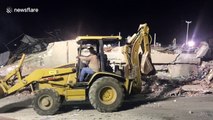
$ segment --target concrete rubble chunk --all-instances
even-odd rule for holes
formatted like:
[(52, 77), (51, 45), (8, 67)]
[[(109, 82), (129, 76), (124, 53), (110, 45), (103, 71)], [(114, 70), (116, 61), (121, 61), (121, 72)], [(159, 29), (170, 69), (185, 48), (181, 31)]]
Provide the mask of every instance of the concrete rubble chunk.
[(209, 46), (207, 42), (202, 42), (201, 41), (200, 46), (197, 52), (196, 53), (196, 57), (199, 58), (203, 58), (207, 53), (209, 49)]
[(208, 87), (200, 85), (185, 85), (181, 87), (183, 89), (181, 90), (188, 91), (201, 92), (203, 93), (207, 92), (211, 92), (211, 91)]
[(213, 78), (213, 70), (212, 68), (205, 79), (208, 84), (210, 84), (210, 83)]
[(0, 54), (0, 66), (2, 67), (6, 64), (9, 59), (10, 53), (11, 52), (7, 51), (5, 52)]

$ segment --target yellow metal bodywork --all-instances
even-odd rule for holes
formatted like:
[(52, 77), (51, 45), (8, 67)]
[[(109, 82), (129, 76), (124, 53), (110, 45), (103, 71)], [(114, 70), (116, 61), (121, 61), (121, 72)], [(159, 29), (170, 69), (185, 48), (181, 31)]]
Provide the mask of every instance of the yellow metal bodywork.
[[(67, 81), (67, 76), (63, 76), (63, 74), (73, 73), (72, 72), (70, 68), (63, 69), (65, 68), (60, 68), (62, 69), (41, 69), (33, 71), (30, 75), (27, 76), (22, 79), (19, 79), (17, 83), (14, 85), (10, 87), (9, 88), (6, 93), (9, 94), (14, 92), (26, 86), (27, 85), (31, 84), (33, 82), (47, 82), (51, 84), (62, 85), (67, 85), (65, 84), (69, 81)], [(45, 79), (45, 77), (51, 77), (52, 80)]]
[[(149, 28), (147, 24), (146, 23), (140, 25), (138, 31), (133, 37), (130, 42), (126, 45), (124, 47), (123, 53), (125, 54), (125, 58), (127, 62), (126, 66), (125, 67), (125, 78), (129, 79), (128, 83), (130, 87), (128, 90), (130, 94), (132, 90), (139, 91), (141, 90), (142, 81), (141, 80), (141, 67), (144, 67), (140, 65), (139, 55), (139, 51), (141, 47), (143, 51), (143, 54), (147, 53), (150, 54), (150, 50), (149, 35)], [(146, 56), (148, 57), (150, 56)]]
[(86, 98), (86, 90), (84, 89), (69, 89), (71, 90), (66, 90), (65, 93), (65, 97), (67, 101), (76, 101), (85, 100)]
[[(30, 85), (34, 83), (38, 83), (38, 90), (49, 88), (51, 88), (57, 91), (59, 95), (65, 96), (64, 97), (68, 100), (85, 100), (86, 98), (85, 99), (86, 94), (85, 89), (74, 89), (70, 86), (72, 86), (77, 82), (76, 79), (76, 74), (74, 69), (70, 68), (49, 68), (39, 69), (34, 71), (30, 74), (25, 77), (22, 76), (20, 70), (21, 72), (21, 67), (23, 63), (25, 56), (25, 54), (24, 53), (21, 59), (17, 68), (11, 72), (1, 80), (0, 81), (0, 86), (3, 91), (0, 91), (0, 93), (8, 94), (8, 95), (12, 93), (22, 89), (26, 86)], [(12, 83), (17, 79), (16, 84)]]

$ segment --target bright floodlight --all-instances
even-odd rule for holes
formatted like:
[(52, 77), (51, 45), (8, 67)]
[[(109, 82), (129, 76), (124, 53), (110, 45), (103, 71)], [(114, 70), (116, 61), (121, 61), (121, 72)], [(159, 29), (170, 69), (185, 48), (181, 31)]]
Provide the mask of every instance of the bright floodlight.
[(191, 40), (192, 41), (188, 41), (188, 45), (189, 47), (193, 47), (195, 44), (195, 42)]

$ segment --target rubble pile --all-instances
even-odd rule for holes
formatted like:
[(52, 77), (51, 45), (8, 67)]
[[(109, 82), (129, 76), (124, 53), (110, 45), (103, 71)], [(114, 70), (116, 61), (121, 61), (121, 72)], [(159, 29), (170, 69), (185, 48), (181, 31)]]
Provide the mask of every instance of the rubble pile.
[(181, 87), (183, 91), (188, 92), (190, 96), (202, 94), (209, 94), (213, 93), (213, 81), (212, 83), (213, 75), (213, 61), (207, 61), (209, 62), (203, 61), (199, 69), (199, 76), (196, 78), (192, 80), (192, 81)]
[(142, 87), (142, 93), (148, 94), (152, 96), (159, 97), (178, 96), (193, 96), (207, 94), (212, 94), (213, 92), (213, 60), (211, 61), (203, 61), (201, 65), (199, 67), (199, 75), (197, 76), (191, 76), (189, 79), (181, 81), (177, 80), (160, 79), (160, 78), (155, 77), (151, 77), (145, 80)]

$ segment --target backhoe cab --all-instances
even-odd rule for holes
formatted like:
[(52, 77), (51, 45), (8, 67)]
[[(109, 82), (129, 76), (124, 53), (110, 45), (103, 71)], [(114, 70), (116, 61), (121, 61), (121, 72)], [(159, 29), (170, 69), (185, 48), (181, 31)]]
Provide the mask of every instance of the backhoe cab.
[[(83, 66), (83, 62), (79, 61), (75, 64), (71, 64), (70, 67), (63, 67), (38, 69), (34, 71), (30, 74), (26, 76), (21, 76), (21, 67), (23, 63), (25, 55), (23, 55), (18, 68), (13, 71), (0, 81), (0, 85), (1, 91), (4, 95), (8, 95), (17, 91), (25, 87), (30, 85), (32, 90), (36, 92), (35, 96), (32, 103), (34, 109), (38, 114), (43, 115), (50, 115), (55, 114), (58, 110), (63, 100), (68, 101), (83, 101), (88, 98), (90, 102), (94, 108), (101, 112), (110, 112), (118, 110), (122, 104), (126, 94), (130, 94), (138, 89), (139, 92), (141, 88), (141, 73), (146, 73), (150, 72), (152, 67), (149, 56), (150, 51), (149, 48), (149, 30), (147, 24), (142, 24), (139, 28), (137, 33), (133, 35), (131, 39), (126, 44), (123, 48), (123, 53), (125, 57), (125, 62), (120, 69), (122, 72), (122, 74), (117, 74), (112, 71), (108, 71), (106, 64), (108, 60), (106, 55), (104, 51), (104, 46), (111, 41), (120, 41), (122, 36), (81, 36), (77, 37), (79, 46), (78, 51), (78, 55), (85, 55), (86, 51), (83, 49), (90, 46), (94, 47), (96, 51), (101, 62), (100, 71), (95, 73), (91, 75), (86, 75), (84, 84), (76, 85), (80, 83), (77, 78), (80, 73)], [(142, 47), (143, 52), (145, 56), (142, 57), (142, 62), (139, 58), (139, 48)], [(146, 69), (142, 68), (140, 62), (145, 66), (150, 69)], [(16, 78), (18, 82), (14, 82), (14, 78)]]
[[(99, 72), (112, 72), (107, 64), (109, 62), (107, 56), (104, 51), (104, 45), (105, 45), (111, 41), (119, 41), (121, 40), (121, 36), (78, 36), (77, 39), (78, 40), (77, 42), (79, 46), (78, 51), (78, 55), (81, 56), (88, 56), (89, 54), (88, 48), (92, 47), (95, 50), (100, 61), (100, 70)], [(77, 66), (77, 77), (80, 74), (81, 70), (85, 65), (86, 63), (79, 60), (78, 59)], [(91, 75), (87, 75), (84, 81), (89, 81), (88, 76), (92, 76)], [(102, 73), (98, 73), (100, 74)]]

